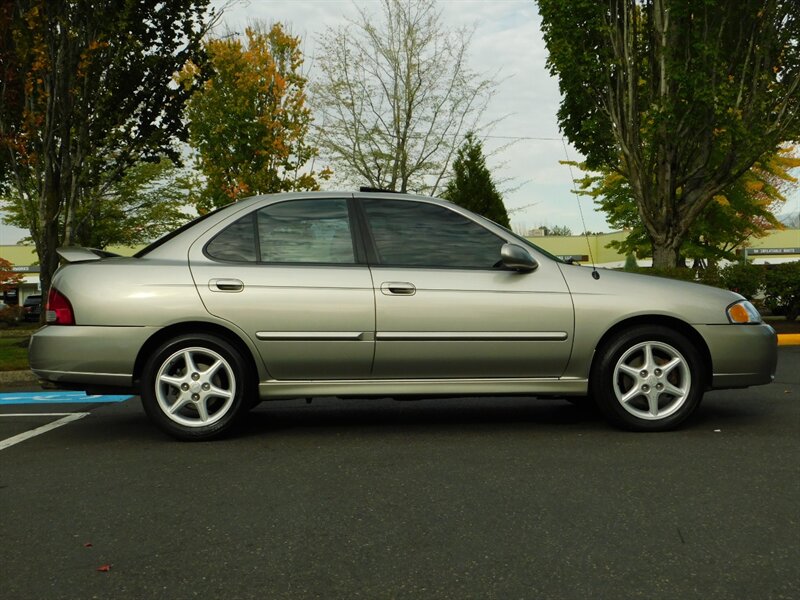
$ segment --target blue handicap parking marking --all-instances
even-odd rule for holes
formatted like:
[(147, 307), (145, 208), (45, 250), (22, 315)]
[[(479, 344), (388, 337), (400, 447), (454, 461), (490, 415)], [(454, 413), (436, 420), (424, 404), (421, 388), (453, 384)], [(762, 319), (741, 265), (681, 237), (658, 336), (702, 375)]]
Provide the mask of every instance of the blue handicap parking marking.
[(76, 403), (113, 403), (122, 402), (132, 397), (129, 395), (88, 395), (80, 391), (57, 391), (55, 392), (35, 392), (13, 393), (0, 393), (0, 405), (51, 404)]

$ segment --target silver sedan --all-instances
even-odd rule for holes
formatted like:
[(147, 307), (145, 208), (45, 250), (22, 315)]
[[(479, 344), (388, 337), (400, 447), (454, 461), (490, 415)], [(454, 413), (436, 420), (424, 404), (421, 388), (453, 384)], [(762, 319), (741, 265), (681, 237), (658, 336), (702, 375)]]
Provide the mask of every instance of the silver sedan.
[(425, 197), (373, 192), (319, 192), (251, 197), (205, 215), (148, 246), (133, 257), (117, 257), (81, 248), (60, 249), (64, 264), (55, 275), (47, 304), (47, 325), (32, 336), (29, 363), (44, 385), (98, 391), (127, 391), (139, 394), (149, 418), (166, 432), (180, 439), (207, 439), (225, 433), (260, 400), (327, 395), (370, 397), (438, 396), (517, 394), (591, 398), (611, 423), (626, 429), (653, 431), (675, 428), (693, 413), (706, 390), (768, 384), (773, 378), (777, 356), (777, 336), (748, 301), (733, 292), (684, 282), (566, 264), (508, 230), (448, 202)]

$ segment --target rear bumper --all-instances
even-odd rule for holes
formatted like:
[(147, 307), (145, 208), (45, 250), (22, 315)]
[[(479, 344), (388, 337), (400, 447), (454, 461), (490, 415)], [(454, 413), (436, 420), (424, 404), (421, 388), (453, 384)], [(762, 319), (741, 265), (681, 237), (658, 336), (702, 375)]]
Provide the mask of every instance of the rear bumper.
[(134, 366), (139, 350), (156, 329), (147, 327), (44, 326), (33, 335), (29, 347), (29, 359), (31, 370), (50, 387), (73, 389), (82, 386), (105, 386), (124, 389), (132, 387)]
[(710, 388), (715, 389), (736, 388), (767, 384), (773, 381), (777, 363), (777, 336), (774, 329), (767, 324), (751, 325), (728, 325), (717, 325), (695, 326), (707, 342), (712, 359), (712, 378)]

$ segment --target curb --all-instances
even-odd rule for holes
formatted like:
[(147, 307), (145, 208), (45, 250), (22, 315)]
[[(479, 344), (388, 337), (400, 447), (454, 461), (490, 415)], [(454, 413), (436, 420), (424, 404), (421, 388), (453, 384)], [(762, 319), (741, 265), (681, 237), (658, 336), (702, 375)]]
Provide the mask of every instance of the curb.
[(800, 345), (800, 333), (798, 334), (778, 334), (778, 346), (793, 346)]
[(29, 370), (17, 370), (13, 371), (0, 371), (0, 384), (10, 384), (33, 383), (38, 383), (38, 378)]

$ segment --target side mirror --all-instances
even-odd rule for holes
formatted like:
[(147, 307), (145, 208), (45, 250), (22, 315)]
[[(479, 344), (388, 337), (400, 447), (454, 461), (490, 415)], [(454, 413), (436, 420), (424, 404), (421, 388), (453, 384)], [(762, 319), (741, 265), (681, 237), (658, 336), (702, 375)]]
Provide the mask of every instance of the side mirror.
[(504, 267), (521, 272), (532, 272), (538, 268), (538, 263), (526, 249), (518, 245), (506, 243), (501, 247), (501, 263)]

